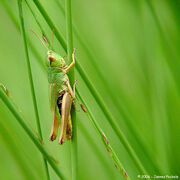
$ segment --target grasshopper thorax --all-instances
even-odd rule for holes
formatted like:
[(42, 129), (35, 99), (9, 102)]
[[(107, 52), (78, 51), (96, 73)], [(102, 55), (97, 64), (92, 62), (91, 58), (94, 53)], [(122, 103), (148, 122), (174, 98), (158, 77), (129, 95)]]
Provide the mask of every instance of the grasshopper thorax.
[(52, 50), (48, 50), (47, 54), (48, 60), (48, 64), (50, 67), (65, 68), (66, 64), (63, 58), (64, 57), (62, 57), (53, 51)]

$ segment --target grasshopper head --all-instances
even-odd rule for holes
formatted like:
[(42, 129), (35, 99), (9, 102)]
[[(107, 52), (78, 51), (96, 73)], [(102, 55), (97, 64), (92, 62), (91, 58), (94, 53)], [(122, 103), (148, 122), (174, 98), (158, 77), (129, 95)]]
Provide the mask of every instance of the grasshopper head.
[(52, 48), (54, 36), (54, 31), (53, 29), (52, 35), (52, 39), (51, 44), (49, 44), (44, 34), (42, 34), (42, 36), (43, 42), (41, 39), (33, 30), (31, 30), (34, 35), (40, 40), (42, 44), (47, 50), (47, 61), (46, 63), (48, 67), (52, 67), (63, 68), (67, 65), (66, 64), (63, 58), (64, 57), (62, 57), (50, 49), (52, 49)]
[(48, 58), (48, 64), (50, 67), (54, 67), (63, 68), (67, 65), (66, 64), (63, 58), (64, 57), (62, 57), (56, 53), (51, 50), (48, 50), (47, 54)]

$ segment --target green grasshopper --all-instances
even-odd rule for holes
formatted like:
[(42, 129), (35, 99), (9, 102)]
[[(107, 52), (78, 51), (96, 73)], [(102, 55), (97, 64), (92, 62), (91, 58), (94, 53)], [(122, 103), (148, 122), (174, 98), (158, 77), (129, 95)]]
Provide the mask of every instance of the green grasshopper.
[(48, 72), (48, 78), (50, 93), (50, 103), (53, 119), (50, 137), (50, 140), (53, 141), (56, 139), (59, 126), (59, 122), (61, 121), (61, 129), (59, 141), (59, 144), (63, 144), (66, 138), (68, 140), (72, 138), (72, 125), (70, 111), (71, 113), (71, 109), (72, 103), (75, 107), (74, 98), (75, 100), (75, 86), (77, 81), (76, 80), (73, 86), (73, 90), (71, 87), (68, 76), (66, 73), (75, 65), (75, 49), (73, 50), (72, 57), (72, 63), (68, 66), (65, 61), (63, 57), (53, 51), (52, 50), (52, 45), (54, 37), (54, 31), (52, 37), (51, 46), (49, 46), (49, 44), (44, 35), (42, 33), (43, 42), (40, 38), (35, 32), (31, 30), (34, 34), (41, 42), (43, 45), (47, 50), (47, 55), (46, 64)]

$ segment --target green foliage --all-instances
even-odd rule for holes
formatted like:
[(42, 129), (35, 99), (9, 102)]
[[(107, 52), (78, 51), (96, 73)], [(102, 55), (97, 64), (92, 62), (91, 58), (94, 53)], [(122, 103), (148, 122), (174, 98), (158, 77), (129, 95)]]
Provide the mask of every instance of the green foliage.
[[(130, 179), (137, 179), (137, 174), (160, 175), (179, 175), (180, 160), (178, 159), (180, 143), (178, 136), (179, 128), (180, 107), (179, 98), (179, 75), (180, 39), (179, 34), (180, 28), (180, 5), (178, 1), (165, 0), (167, 1), (133, 1), (127, 0), (101, 1), (72, 1), (73, 45), (76, 49), (76, 58), (75, 79), (79, 80), (77, 91), (86, 106), (91, 122), (83, 111), (76, 113), (77, 129), (77, 157), (78, 179), (123, 179), (124, 173), (113, 166), (114, 162), (108, 154), (101, 138), (99, 138), (98, 133), (103, 137), (102, 130), (106, 135), (110, 144), (109, 149), (113, 152), (112, 156), (121, 168), (125, 169)], [(70, 178), (71, 174), (71, 164), (70, 141), (61, 146), (56, 142), (50, 142), (49, 137), (52, 119), (49, 108), (48, 89), (48, 84), (44, 66), (46, 50), (28, 29), (32, 29), (39, 34), (44, 31), (47, 39), (51, 39), (52, 30), (55, 30), (54, 50), (63, 56), (67, 53), (67, 31), (65, 9), (67, 1), (22, 0), (24, 25), (27, 38), (29, 57), (32, 73), (32, 80), (28, 76), (29, 68), (26, 64), (26, 56), (24, 52), (23, 35), (20, 31), (20, 22), (17, 1), (9, 1), (1, 0), (0, 5), (0, 49), (0, 82), (4, 84), (10, 92), (14, 101), (22, 111), (22, 113), (35, 129), (37, 129), (34, 108), (33, 99), (37, 100), (37, 106), (43, 139), (49, 153), (59, 161), (58, 170)], [(28, 137), (26, 132), (19, 125), (4, 103), (0, 101), (0, 153), (1, 162), (0, 167), (1, 172), (0, 179), (46, 179), (46, 175), (41, 154)], [(54, 180), (59, 178), (49, 165), (50, 178)], [(32, 97), (32, 81), (34, 87), (34, 94)]]

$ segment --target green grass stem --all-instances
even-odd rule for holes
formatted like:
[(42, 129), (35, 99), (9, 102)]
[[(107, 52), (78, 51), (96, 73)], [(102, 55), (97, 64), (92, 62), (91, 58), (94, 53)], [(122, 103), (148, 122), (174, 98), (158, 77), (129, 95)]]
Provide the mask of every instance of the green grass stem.
[[(39, 27), (41, 31), (41, 33), (45, 35), (46, 34), (41, 25), (39, 21), (38, 20), (38, 19), (30, 5), (28, 1), (26, 0), (25, 1), (25, 2), (27, 5), (32, 15)], [(50, 40), (49, 40), (48, 36), (45, 36), (47, 41), (48, 41), (49, 45), (50, 44)]]
[[(78, 178), (78, 169), (77, 162), (78, 164), (77, 151), (77, 130), (76, 115), (75, 108), (72, 108), (71, 115), (72, 119), (73, 137), (72, 135), (71, 146), (71, 152), (72, 170), (72, 180), (77, 180)], [(71, 0), (65, 0), (65, 6), (66, 12), (65, 10), (66, 28), (67, 46), (67, 51), (68, 63), (69, 65), (72, 61), (73, 45), (72, 28), (72, 23), (71, 6)], [(69, 77), (71, 85), (74, 83), (74, 68), (72, 68), (69, 73)]]
[(24, 119), (22, 115), (20, 113), (16, 106), (12, 103), (7, 95), (3, 90), (4, 89), (0, 88), (0, 97), (4, 103), (8, 108), (14, 116), (18, 122), (25, 131), (30, 138), (33, 142), (35, 145), (39, 150), (43, 156), (48, 162), (57, 175), (63, 180), (67, 179), (64, 175), (59, 169), (55, 163), (55, 162), (52, 158), (52, 156), (48, 154), (48, 153), (45, 149), (43, 145), (39, 140), (36, 135), (32, 132), (28, 125), (26, 124)]
[[(37, 104), (35, 90), (33, 80), (31, 66), (29, 56), (27, 44), (27, 40), (26, 37), (24, 21), (22, 5), (22, 0), (18, 0), (18, 4), (19, 12), (20, 22), (21, 26), (22, 34), (24, 45), (25, 52), (27, 65), (29, 81), (30, 81), (31, 92), (32, 94), (33, 103), (36, 119), (36, 123), (38, 131), (39, 134), (41, 139), (43, 140), (43, 138), (42, 134), (40, 121), (38, 109)], [(43, 157), (44, 164), (47, 177), (48, 180), (50, 180), (50, 178), (47, 162), (45, 158)]]
[(100, 161), (102, 164), (105, 171), (106, 173), (107, 171), (107, 176), (109, 176), (109, 179), (112, 179), (116, 177), (113, 177), (114, 172), (113, 171), (112, 166), (104, 157), (104, 153), (103, 155), (100, 149), (95, 142), (92, 136), (88, 130), (83, 124), (80, 120), (78, 123), (78, 125), (79, 129), (83, 135), (83, 137), (87, 140), (85, 141), (89, 144), (92, 151)]
[(53, 32), (54, 29), (54, 33), (57, 38), (61, 43), (62, 46), (65, 50), (67, 53), (67, 45), (64, 39), (64, 37), (62, 37), (58, 30), (54, 25), (52, 20), (51, 19), (48, 15), (48, 14), (45, 10), (41, 4), (38, 0), (33, 0), (33, 1), (44, 18)]
[(98, 123), (88, 109), (86, 104), (83, 100), (80, 94), (79, 93), (78, 91), (77, 93), (78, 98), (83, 104), (85, 108), (86, 112), (86, 113), (89, 119), (95, 128), (97, 132), (101, 138), (108, 152), (112, 157), (114, 161), (115, 167), (121, 172), (123, 179), (128, 179), (130, 180), (130, 178), (127, 174), (124, 168), (119, 159), (114, 150), (108, 141), (106, 136), (102, 129), (100, 127)]
[[(6, 9), (8, 15), (12, 21), (16, 28), (19, 33), (21, 31), (20, 26), (16, 18), (12, 12), (12, 11), (9, 7), (6, 1), (2, 0), (3, 1), (0, 1), (5, 9)], [(34, 46), (30, 39), (31, 38), (27, 38), (27, 40), (32, 51), (37, 58), (38, 60), (39, 65), (42, 67), (43, 71), (46, 71), (44, 64), (41, 59), (42, 59), (42, 58), (37, 51)], [(29, 6), (28, 6), (29, 8), (31, 7)], [(34, 17), (34, 14), (33, 15)], [(43, 33), (43, 30), (42, 31)]]

